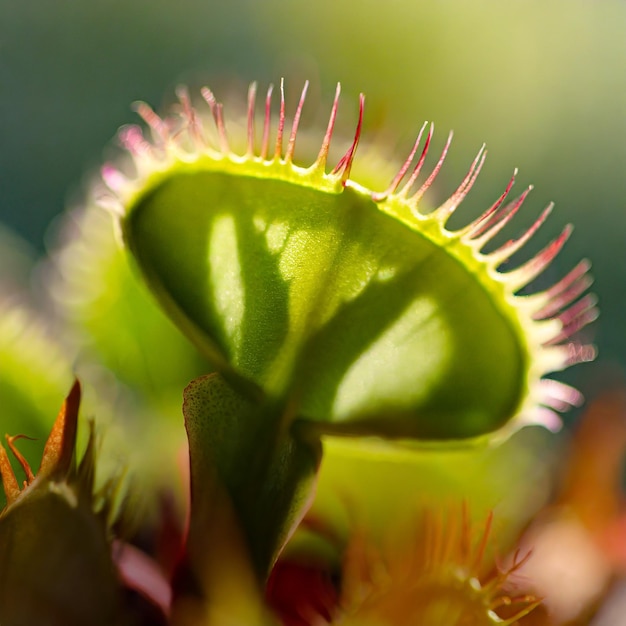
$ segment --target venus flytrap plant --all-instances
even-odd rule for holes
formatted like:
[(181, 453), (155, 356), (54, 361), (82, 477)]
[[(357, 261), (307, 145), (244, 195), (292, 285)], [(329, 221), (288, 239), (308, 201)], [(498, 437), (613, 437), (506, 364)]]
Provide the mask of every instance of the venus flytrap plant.
[[(390, 481), (410, 481), (431, 463), (418, 455), (432, 454), (456, 473), (464, 462), (446, 463), (462, 444), (466, 452), (498, 445), (527, 423), (558, 428), (558, 413), (580, 403), (580, 393), (546, 376), (567, 366), (594, 358), (593, 347), (579, 344), (573, 336), (596, 316), (586, 261), (578, 265), (552, 288), (529, 295), (520, 294), (554, 259), (570, 234), (570, 227), (530, 260), (507, 272), (501, 268), (533, 235), (552, 211), (550, 205), (525, 234), (488, 253), (485, 248), (519, 211), (530, 189), (507, 201), (515, 176), (485, 214), (456, 231), (447, 222), (476, 181), (487, 152), (482, 148), (456, 191), (437, 209), (426, 211), (424, 198), (444, 163), (450, 137), (431, 171), (425, 172), (434, 127), (425, 125), (392, 180), (381, 180), (376, 163), (358, 151), (364, 115), (363, 95), (353, 140), (335, 166), (328, 163), (339, 106), (339, 86), (320, 147), (308, 168), (295, 164), (307, 132), (298, 130), (307, 90), (306, 84), (290, 124), (281, 83), (277, 117), (273, 115), (271, 86), (258, 113), (256, 84), (249, 87), (247, 116), (234, 131), (211, 90), (201, 90), (203, 103), (196, 108), (183, 88), (171, 113), (162, 118), (143, 103), (136, 108), (149, 130), (128, 125), (118, 135), (128, 157), (123, 165), (106, 164), (96, 200), (111, 211), (122, 243), (160, 307), (210, 362), (205, 368), (137, 288), (95, 207), (70, 217), (70, 235), (44, 274), (62, 322), (79, 328), (62, 346), (64, 372), (81, 351), (116, 375), (141, 415), (134, 417), (152, 431), (139, 439), (126, 424), (120, 431), (131, 447), (158, 447), (158, 457), (178, 443), (176, 428), (159, 423), (171, 412), (171, 390), (201, 371), (214, 371), (192, 381), (183, 392), (183, 418), (189, 445), (190, 511), (186, 536), (170, 538), (169, 550), (182, 552), (175, 567), (130, 548), (104, 518), (115, 509), (114, 483), (106, 483), (102, 504), (94, 497), (94, 439), (92, 433), (83, 461), (76, 465), (75, 438), (80, 388), (73, 388), (44, 449), (42, 468), (35, 476), (17, 446), (19, 437), (9, 437), (6, 445), (27, 478), (21, 490), (5, 449), (0, 447), (0, 466), (7, 504), (0, 517), (0, 623), (58, 620), (52, 623), (137, 623), (126, 600), (129, 587), (149, 599), (159, 624), (228, 626), (349, 624), (391, 626), (412, 618), (452, 625), (514, 623), (535, 605), (526, 597), (506, 617), (497, 611), (511, 600), (505, 576), (490, 571), (489, 529), (473, 535), (468, 513), (436, 523), (450, 502), (427, 503), (431, 520), (389, 507), (411, 529), (415, 542), (398, 540), (389, 552), (355, 507), (353, 529), (334, 546), (341, 584), (328, 586), (324, 611), (311, 611), (308, 584), (288, 600), (297, 620), (270, 613), (266, 600), (284, 564), (278, 561), (286, 544), (295, 545), (311, 519), (302, 520), (307, 511), (323, 516), (323, 501), (310, 509), (318, 479), (326, 495), (333, 475), (318, 471), (324, 458), (340, 472), (370, 462)], [(3, 366), (22, 355), (19, 341), (1, 341), (9, 315), (2, 315), (0, 339)], [(143, 481), (155, 491), (174, 488), (173, 461), (158, 461), (169, 482)], [(27, 389), (19, 366), (0, 376), (7, 389)], [(351, 175), (358, 157), (376, 188), (368, 189)], [(120, 405), (108, 397), (88, 411), (116, 413)], [(73, 582), (101, 591), (72, 600)], [(76, 552), (89, 572), (80, 582), (71, 557)], [(150, 520), (155, 544), (166, 520)], [(466, 490), (462, 481), (446, 494), (454, 499)], [(31, 434), (9, 420), (10, 435)], [(41, 564), (45, 565), (29, 585), (22, 582)], [(147, 467), (144, 459), (129, 469), (144, 473)], [(45, 586), (56, 572), (63, 584)], [(122, 503), (122, 515), (134, 507), (131, 499)], [(38, 533), (33, 516), (47, 521)], [(415, 489), (406, 489), (406, 499), (417, 500)], [(426, 471), (435, 486), (446, 482)]]
[[(179, 623), (221, 623), (215, 612), (219, 597), (231, 597), (238, 580), (251, 602), (232, 607), (231, 621), (259, 613), (258, 600), (264, 580), (310, 501), (324, 436), (375, 437), (398, 440), (407, 447), (433, 442), (494, 441), (529, 423), (558, 428), (557, 413), (581, 402), (579, 393), (545, 375), (593, 357), (593, 348), (578, 345), (571, 336), (596, 317), (594, 297), (583, 295), (589, 284), (587, 262), (581, 263), (550, 289), (530, 295), (519, 295), (553, 260), (571, 233), (569, 226), (539, 254), (515, 269), (504, 272), (499, 267), (524, 246), (551, 213), (550, 205), (525, 234), (486, 254), (483, 249), (521, 207), (530, 189), (507, 203), (515, 175), (491, 208), (462, 229), (450, 231), (445, 224), (473, 186), (487, 154), (482, 148), (456, 191), (439, 207), (427, 213), (419, 209), (445, 160), (450, 138), (431, 173), (420, 179), (432, 138), (433, 127), (424, 126), (396, 177), (380, 191), (370, 191), (349, 177), (361, 135), (365, 99), (361, 95), (356, 133), (345, 155), (330, 169), (327, 162), (338, 109), (339, 87), (317, 158), (307, 169), (294, 164), (300, 117), (306, 96), (306, 84), (289, 130), (282, 83), (274, 136), (271, 87), (264, 101), (260, 142), (256, 130), (256, 84), (249, 91), (244, 154), (232, 151), (222, 108), (208, 88), (201, 91), (214, 125), (206, 124), (185, 90), (179, 90), (179, 109), (162, 119), (144, 103), (137, 110), (149, 127), (149, 136), (133, 125), (121, 130), (120, 139), (132, 160), (123, 168), (105, 165), (100, 201), (113, 211), (123, 240), (160, 305), (214, 365), (216, 374), (194, 381), (185, 392), (185, 422), (190, 444), (191, 516), (185, 556), (178, 572), (172, 613)], [(241, 575), (219, 577), (220, 563), (210, 556), (234, 520), (242, 532), (232, 545)], [(251, 570), (241, 563), (250, 552)], [(217, 510), (230, 511), (222, 522)]]

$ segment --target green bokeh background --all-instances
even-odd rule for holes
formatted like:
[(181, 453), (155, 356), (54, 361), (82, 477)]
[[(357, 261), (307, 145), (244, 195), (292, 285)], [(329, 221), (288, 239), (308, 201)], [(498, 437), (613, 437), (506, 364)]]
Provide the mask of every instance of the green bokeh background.
[(363, 90), (368, 97), (366, 125), (386, 128), (389, 146), (404, 154), (425, 118), (438, 124), (437, 149), (451, 127), (457, 136), (440, 180), (439, 195), (453, 190), (483, 140), (491, 152), (483, 175), (466, 203), (467, 218), (489, 205), (498, 195), (514, 167), (520, 167), (518, 191), (532, 181), (536, 187), (524, 213), (507, 232), (508, 237), (519, 234), (551, 199), (557, 203), (557, 211), (538, 237), (536, 247), (547, 242), (567, 221), (576, 224), (575, 234), (547, 278), (558, 278), (582, 256), (592, 258), (602, 313), (601, 322), (585, 335), (600, 347), (600, 365), (577, 367), (565, 377), (593, 394), (595, 371), (626, 364), (626, 335), (622, 324), (626, 267), (626, 37), (626, 4), (620, 1), (464, 0), (421, 1), (411, 0), (331, 0), (301, 1), (203, 0), (0, 0), (0, 220), (28, 239), (38, 251), (44, 250), (46, 230), (52, 219), (80, 197), (88, 177), (102, 160), (103, 149), (120, 125), (136, 120), (129, 103), (140, 98), (157, 107), (172, 100), (173, 87), (182, 82), (214, 85), (219, 96), (256, 78), (262, 85), (286, 76), (289, 91), (298, 92), (303, 78), (312, 79), (311, 104), (327, 102), (338, 79), (345, 93), (340, 115), (346, 124), (353, 123), (356, 95)]

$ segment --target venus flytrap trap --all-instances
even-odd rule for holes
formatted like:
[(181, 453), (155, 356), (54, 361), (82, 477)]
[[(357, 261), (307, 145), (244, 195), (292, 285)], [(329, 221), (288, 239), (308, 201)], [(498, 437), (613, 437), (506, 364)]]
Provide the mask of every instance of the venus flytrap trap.
[[(558, 413), (582, 402), (579, 392), (547, 376), (570, 365), (594, 359), (593, 347), (577, 343), (574, 335), (597, 316), (594, 297), (585, 294), (590, 284), (587, 261), (579, 264), (552, 288), (529, 295), (520, 294), (554, 259), (571, 233), (569, 226), (541, 252), (518, 267), (505, 271), (501, 267), (535, 234), (553, 208), (546, 208), (526, 233), (488, 253), (485, 248), (518, 212), (531, 189), (508, 201), (515, 175), (488, 211), (458, 231), (446, 225), (478, 177), (487, 152), (482, 147), (456, 191), (435, 210), (423, 210), (425, 195), (434, 183), (450, 146), (450, 135), (433, 169), (424, 173), (434, 128), (425, 124), (397, 174), (372, 191), (351, 178), (364, 119), (364, 97), (360, 96), (355, 136), (335, 166), (328, 163), (339, 107), (338, 87), (318, 153), (308, 168), (296, 164), (299, 127), (307, 90), (306, 83), (290, 124), (281, 82), (277, 117), (273, 113), (272, 86), (258, 108), (256, 83), (250, 87), (242, 137), (233, 139), (223, 108), (209, 89), (201, 90), (202, 104), (196, 107), (185, 89), (178, 90), (179, 104), (163, 118), (144, 103), (136, 106), (148, 129), (127, 125), (118, 136), (128, 156), (124, 164), (104, 166), (96, 200), (111, 212), (121, 241), (160, 307), (208, 361), (205, 375), (192, 381), (184, 391), (183, 418), (189, 445), (190, 509), (188, 526), (177, 565), (161, 574), (160, 592), (137, 586), (160, 610), (162, 623), (252, 626), (276, 623), (264, 600), (267, 579), (312, 503), (324, 454), (342, 458), (337, 436), (351, 442), (364, 458), (392, 457), (490, 444), (497, 445), (526, 424), (558, 428)], [(502, 587), (507, 576), (486, 580), (482, 568), (489, 532), (475, 545), (465, 526), (424, 524), (424, 538), (397, 564), (410, 579), (361, 595), (381, 566), (363, 557), (376, 549), (350, 537), (343, 545), (342, 585), (328, 594), (337, 604), (292, 624), (346, 623), (396, 625), (413, 616), (450, 625), (514, 623), (535, 605), (529, 598), (504, 619), (495, 612), (512, 599)], [(158, 415), (159, 389), (168, 390), (199, 364), (137, 292), (107, 240), (92, 253), (93, 223), (87, 214), (78, 219), (85, 245), (69, 242), (57, 256), (54, 296), (62, 309), (66, 298), (79, 302), (76, 314), (108, 367), (150, 399), (145, 413)], [(136, 339), (127, 363), (120, 340), (106, 340), (115, 327), (94, 315), (107, 300), (106, 290), (86, 285), (77, 268), (90, 260), (117, 280), (115, 291), (146, 312), (144, 329), (136, 310), (114, 315), (119, 331)], [(2, 515), (9, 519), (16, 483), (4, 456), (2, 478), (10, 504)], [(128, 574), (120, 560), (115, 584), (123, 588)], [(159, 352), (159, 328), (167, 335), (166, 348)], [(119, 594), (120, 619), (131, 623)], [(157, 361), (177, 353), (175, 366)], [(69, 615), (66, 597), (54, 600)], [(241, 138), (243, 154), (230, 148)], [(427, 601), (434, 588), (440, 601)], [(156, 362), (142, 371), (142, 360)], [(440, 537), (428, 547), (425, 537)], [(84, 272), (89, 282), (99, 273)]]
[(441, 168), (450, 140), (430, 176), (416, 186), (431, 141), (432, 126), (415, 163), (424, 129), (403, 166), (385, 191), (370, 191), (348, 178), (362, 130), (363, 97), (354, 142), (329, 174), (326, 161), (337, 112), (339, 89), (318, 157), (310, 168), (294, 166), (293, 159), (306, 86), (286, 142), (286, 116), (282, 88), (276, 139), (271, 141), (271, 88), (266, 99), (261, 145), (255, 145), (255, 87), (250, 90), (246, 154), (237, 156), (230, 150), (222, 109), (209, 90), (202, 91), (216, 123), (217, 143), (213, 143), (186, 93), (181, 91), (181, 113), (162, 120), (144, 104), (138, 108), (153, 133), (149, 141), (136, 126), (127, 128), (119, 136), (133, 158), (135, 172), (127, 176), (109, 165), (102, 171), (112, 194), (105, 198), (118, 213), (122, 235), (147, 282), (167, 312), (216, 365), (221, 374), (251, 397), (256, 393), (298, 405), (298, 414), (320, 433), (370, 434), (419, 439), (464, 439), (527, 423), (556, 424), (550, 413), (578, 403), (580, 394), (544, 377), (551, 372), (593, 357), (592, 348), (574, 346), (569, 337), (596, 316), (591, 295), (576, 301), (588, 285), (586, 262), (581, 264), (553, 288), (528, 297), (516, 294), (548, 266), (570, 235), (569, 227), (541, 253), (514, 270), (503, 272), (497, 269), (529, 240), (552, 210), (550, 205), (523, 236), (486, 255), (480, 251), (504, 227), (521, 206), (529, 190), (505, 205), (513, 180), (493, 206), (474, 222), (452, 233), (445, 224), (473, 185), (486, 156), (482, 148), (456, 192), (438, 208), (424, 215), (418, 205)]

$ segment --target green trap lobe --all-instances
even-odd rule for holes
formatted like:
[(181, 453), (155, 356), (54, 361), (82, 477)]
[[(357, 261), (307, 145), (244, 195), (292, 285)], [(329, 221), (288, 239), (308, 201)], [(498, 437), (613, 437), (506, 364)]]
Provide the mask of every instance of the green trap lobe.
[(205, 351), (224, 375), (258, 386), (271, 397), (297, 399), (299, 415), (333, 431), (433, 439), (475, 436), (490, 432), (511, 418), (524, 392), (525, 353), (510, 319), (499, 309), (494, 298), (464, 264), (422, 232), (383, 212), (370, 196), (350, 186), (335, 194), (287, 181), (180, 168), (141, 197), (124, 220), (124, 235), (145, 277), (169, 314)]

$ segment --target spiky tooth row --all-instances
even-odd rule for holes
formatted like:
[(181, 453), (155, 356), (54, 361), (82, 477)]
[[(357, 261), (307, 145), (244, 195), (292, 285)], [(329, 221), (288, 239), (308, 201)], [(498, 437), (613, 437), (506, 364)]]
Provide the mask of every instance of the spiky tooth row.
[[(505, 282), (509, 293), (514, 294), (529, 284), (549, 266), (563, 247), (572, 232), (572, 226), (566, 226), (559, 236), (533, 257), (517, 268), (504, 272), (497, 268), (523, 248), (538, 231), (553, 210), (554, 204), (549, 204), (525, 233), (516, 239), (509, 240), (494, 251), (483, 255), (482, 250), (512, 219), (522, 206), (531, 190), (531, 186), (509, 203), (503, 204), (515, 182), (517, 169), (513, 174), (504, 191), (492, 206), (474, 221), (458, 231), (447, 231), (445, 224), (473, 186), (485, 160), (486, 152), (482, 146), (457, 190), (435, 210), (425, 216), (420, 211), (418, 203), (439, 172), (450, 144), (450, 136), (433, 171), (419, 189), (409, 196), (409, 192), (415, 182), (424, 162), (432, 136), (432, 125), (421, 154), (405, 185), (400, 188), (400, 183), (407, 173), (418, 149), (425, 127), (423, 126), (409, 155), (385, 192), (371, 194), (373, 200), (381, 202), (391, 197), (407, 201), (416, 217), (437, 220), (449, 235), (458, 237), (464, 244), (474, 249), (483, 262), (493, 270), (497, 279)], [(559, 320), (562, 329), (545, 341), (543, 345), (559, 345), (597, 317), (596, 300), (594, 296), (589, 295), (574, 303), (592, 283), (588, 273), (591, 264), (584, 260), (569, 274), (550, 289), (528, 296), (516, 296), (519, 303), (524, 299), (536, 308), (530, 312), (532, 321), (540, 321)], [(589, 349), (578, 353), (586, 359), (592, 355)]]
[(499, 267), (523, 248), (538, 231), (553, 210), (553, 203), (549, 204), (525, 233), (516, 239), (509, 240), (492, 252), (484, 253), (483, 249), (512, 219), (522, 206), (531, 190), (531, 185), (512, 201), (504, 204), (515, 182), (517, 170), (512, 175), (504, 191), (489, 209), (465, 227), (455, 231), (448, 231), (446, 223), (473, 186), (484, 163), (486, 152), (482, 145), (458, 189), (435, 210), (427, 214), (420, 212), (419, 204), (425, 191), (432, 185), (441, 168), (450, 144), (451, 133), (433, 171), (416, 191), (412, 191), (427, 155), (432, 137), (432, 124), (422, 151), (405, 184), (401, 186), (417, 153), (426, 125), (420, 131), (408, 157), (385, 192), (371, 194), (375, 202), (383, 202), (394, 198), (408, 204), (413, 215), (419, 220), (437, 220), (444, 235), (458, 238), (487, 267), (492, 278), (502, 284), (507, 294), (506, 299), (519, 316), (533, 359), (528, 376), (529, 386), (529, 397), (520, 410), (519, 422), (540, 423), (555, 431), (561, 425), (557, 413), (582, 404), (582, 396), (578, 391), (566, 385), (544, 377), (551, 372), (558, 371), (577, 363), (595, 359), (595, 347), (574, 341), (574, 335), (598, 317), (597, 300), (593, 294), (583, 295), (593, 282), (588, 273), (591, 265), (585, 259), (550, 289), (529, 295), (519, 295), (518, 291), (526, 287), (550, 265), (563, 247), (572, 232), (572, 227), (568, 224), (559, 235), (542, 250), (523, 264), (506, 272)]
[[(532, 554), (518, 550), (512, 555), (510, 564), (505, 568), (498, 567), (485, 579), (485, 560), (492, 533), (493, 513), (489, 512), (482, 528), (475, 528), (470, 519), (468, 508), (464, 503), (460, 512), (425, 509), (421, 523), (415, 520), (420, 532), (410, 536), (402, 542), (403, 550), (398, 550), (397, 543), (386, 538), (382, 546), (378, 546), (362, 530), (354, 529), (344, 554), (341, 574), (342, 586), (336, 611), (329, 610), (335, 620), (352, 624), (387, 615), (390, 606), (395, 607), (394, 614), (398, 615), (397, 606), (402, 606), (402, 612), (420, 618), (432, 597), (433, 589), (454, 590), (447, 600), (451, 616), (470, 615), (481, 623), (494, 623), (513, 626), (540, 605), (540, 600), (530, 594), (512, 596), (505, 590), (513, 575), (523, 567)], [(303, 617), (307, 623), (331, 624), (328, 620), (317, 614)], [(500, 617), (496, 612), (507, 607), (507, 617)]]
[[(217, 161), (226, 158), (239, 162), (254, 161), (266, 163), (278, 162), (297, 169), (293, 162), (300, 118), (306, 97), (308, 82), (304, 85), (291, 128), (286, 150), (283, 156), (283, 141), (286, 122), (286, 113), (283, 81), (281, 81), (279, 113), (273, 154), (270, 154), (273, 85), (269, 86), (265, 99), (261, 145), (257, 147), (255, 127), (257, 84), (251, 83), (248, 93), (246, 151), (243, 157), (232, 152), (226, 129), (222, 104), (218, 102), (210, 89), (202, 87), (201, 94), (209, 108), (217, 135), (217, 142), (210, 141), (205, 134), (206, 129), (197, 110), (193, 107), (187, 89), (180, 87), (176, 92), (179, 102), (179, 110), (166, 118), (162, 118), (146, 103), (140, 102), (135, 105), (136, 111), (148, 127), (151, 137), (147, 138), (138, 125), (126, 125), (118, 132), (118, 141), (131, 158), (130, 170), (127, 174), (111, 163), (105, 163), (101, 170), (101, 175), (107, 189), (97, 191), (97, 201), (117, 214), (125, 214), (125, 209), (120, 196), (130, 195), (138, 182), (159, 171), (163, 172), (175, 161), (193, 161), (205, 155)], [(353, 141), (347, 151), (330, 173), (326, 173), (328, 155), (337, 115), (341, 88), (338, 84), (321, 148), (314, 162), (306, 171), (311, 178), (324, 178), (333, 185), (347, 183), (361, 133), (364, 107), (364, 96), (360, 97), (359, 119)]]

